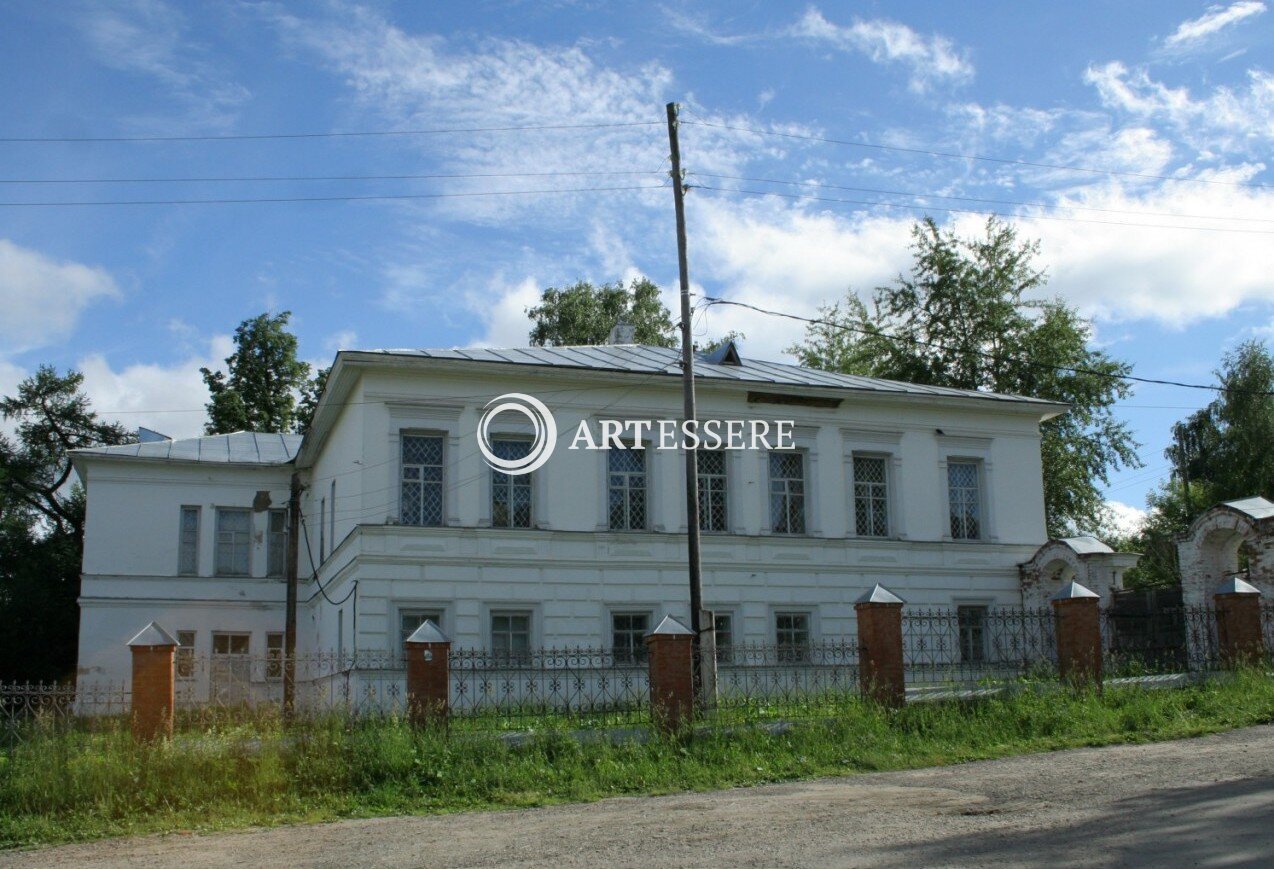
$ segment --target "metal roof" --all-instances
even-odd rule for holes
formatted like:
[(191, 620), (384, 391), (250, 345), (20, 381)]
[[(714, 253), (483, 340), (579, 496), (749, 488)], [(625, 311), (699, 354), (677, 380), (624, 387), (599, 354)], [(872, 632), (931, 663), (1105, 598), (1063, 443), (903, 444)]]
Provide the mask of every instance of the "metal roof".
[[(386, 349), (354, 352), (361, 354), (399, 357), (649, 374), (680, 375), (680, 351), (672, 348), (644, 345), (601, 345), (593, 346), (530, 347), (506, 349), (485, 348), (447, 349)], [(930, 386), (819, 370), (791, 364), (742, 358), (740, 364), (714, 364), (706, 354), (696, 353), (696, 378), (787, 386), (838, 388), (882, 394), (981, 399), (1014, 404), (1024, 403), (1065, 407), (1062, 403), (1019, 396), (937, 386)]]
[(1092, 554), (1108, 554), (1114, 551), (1111, 547), (1094, 536), (1088, 535), (1082, 535), (1073, 537), (1063, 538), (1058, 541), (1066, 545), (1079, 555)]
[(1274, 517), (1274, 503), (1260, 496), (1254, 496), (1242, 499), (1223, 502), (1223, 505), (1245, 514), (1254, 519), (1259, 520)]
[(72, 451), (79, 456), (103, 456), (189, 462), (233, 464), (282, 465), (294, 460), (302, 441), (302, 436), (298, 434), (236, 432), (185, 439), (87, 448)]

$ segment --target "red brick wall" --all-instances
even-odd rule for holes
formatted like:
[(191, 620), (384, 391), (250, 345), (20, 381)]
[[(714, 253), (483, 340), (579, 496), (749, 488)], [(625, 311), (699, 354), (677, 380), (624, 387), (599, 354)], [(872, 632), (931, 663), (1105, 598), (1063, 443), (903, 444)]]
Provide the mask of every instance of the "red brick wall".
[(1062, 679), (1077, 684), (1090, 684), (1100, 689), (1102, 681), (1102, 660), (1099, 599), (1095, 598), (1071, 598), (1053, 601), (1055, 615), (1059, 673)]
[(450, 643), (404, 643), (407, 675), (408, 709), (411, 720), (418, 724), (446, 722), (449, 714), (449, 657)]
[(162, 737), (171, 737), (173, 730), (173, 712), (175, 704), (175, 646), (131, 646), (132, 660), (132, 728), (135, 738), (146, 740)]
[(645, 638), (648, 651), (649, 680), (652, 716), (658, 726), (673, 732), (688, 723), (693, 715), (694, 692), (692, 658), (692, 637), (684, 635), (652, 635)]
[(863, 695), (887, 706), (900, 707), (905, 704), (905, 685), (902, 636), (902, 603), (861, 603), (855, 605), (858, 632), (860, 685)]

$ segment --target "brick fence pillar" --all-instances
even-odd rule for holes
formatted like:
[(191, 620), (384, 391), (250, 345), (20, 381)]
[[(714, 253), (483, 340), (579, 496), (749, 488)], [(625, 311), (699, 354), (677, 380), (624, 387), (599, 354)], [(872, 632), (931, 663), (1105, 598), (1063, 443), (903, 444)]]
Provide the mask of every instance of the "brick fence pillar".
[(860, 688), (864, 696), (889, 707), (902, 707), (905, 703), (905, 684), (902, 630), (902, 614), (903, 600), (878, 584), (855, 602), (858, 635)]
[(131, 701), (131, 722), (133, 737), (138, 740), (149, 740), (172, 737), (173, 731), (175, 700), (175, 652), (179, 642), (162, 627), (152, 621), (128, 642), (132, 660)]
[(404, 641), (404, 653), (406, 662), (407, 708), (409, 719), (417, 726), (446, 723), (449, 716), (449, 697), (450, 689), (449, 656), (451, 641), (432, 620), (426, 620)]
[(644, 638), (648, 653), (648, 665), (651, 713), (656, 726), (667, 732), (675, 732), (692, 719), (694, 706), (694, 683), (692, 653), (694, 633), (671, 616), (665, 616), (658, 626)]
[(1214, 594), (1215, 612), (1219, 655), (1224, 666), (1233, 667), (1262, 660), (1265, 650), (1261, 619), (1261, 593), (1256, 587), (1237, 577), (1232, 577)]
[(1079, 583), (1070, 581), (1051, 598), (1055, 616), (1058, 663), (1060, 677), (1076, 686), (1090, 685), (1100, 691), (1102, 684), (1102, 650), (1099, 596)]

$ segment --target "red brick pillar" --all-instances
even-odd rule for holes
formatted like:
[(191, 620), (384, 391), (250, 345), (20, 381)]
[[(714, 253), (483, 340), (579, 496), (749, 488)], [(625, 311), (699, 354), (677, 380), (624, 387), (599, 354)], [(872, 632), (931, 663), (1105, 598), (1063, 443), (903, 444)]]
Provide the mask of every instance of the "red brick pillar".
[(655, 725), (667, 732), (675, 732), (691, 721), (694, 707), (694, 687), (692, 653), (694, 636), (692, 631), (670, 616), (666, 616), (659, 625), (644, 638), (648, 652), (649, 681), (651, 712)]
[(885, 706), (900, 707), (905, 704), (905, 684), (902, 630), (902, 614), (903, 600), (878, 584), (855, 602), (858, 635), (860, 687), (863, 695)]
[(1076, 686), (1090, 685), (1100, 691), (1102, 684), (1102, 653), (1099, 596), (1079, 583), (1071, 581), (1052, 597), (1051, 601), (1055, 614), (1056, 637), (1059, 673), (1062, 679)]
[(1214, 596), (1219, 655), (1224, 666), (1234, 667), (1257, 662), (1264, 656), (1265, 650), (1261, 619), (1261, 593), (1256, 587), (1235, 576), (1223, 585)]
[(175, 702), (175, 651), (179, 644), (177, 640), (155, 622), (151, 622), (128, 642), (132, 660), (131, 701), (131, 722), (134, 739), (147, 740), (172, 737)]
[(428, 724), (446, 724), (449, 714), (449, 695), (450, 691), (449, 658), (451, 642), (433, 621), (427, 619), (404, 643), (407, 686), (407, 707), (410, 720), (419, 727)]

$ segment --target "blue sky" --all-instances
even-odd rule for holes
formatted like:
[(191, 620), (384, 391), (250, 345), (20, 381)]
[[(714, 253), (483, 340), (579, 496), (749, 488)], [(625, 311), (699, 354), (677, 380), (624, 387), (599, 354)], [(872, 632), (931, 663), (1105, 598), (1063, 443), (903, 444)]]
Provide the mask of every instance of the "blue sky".
[[(0, 184), (0, 203), (446, 195), (442, 198), (234, 204), (0, 207), (0, 391), (43, 362), (83, 368), (96, 405), (123, 420), (179, 435), (198, 433), (205, 395), (196, 369), (225, 357), (234, 325), (263, 309), (292, 309), (305, 357), (325, 364), (337, 348), (525, 344), (524, 309), (544, 286), (647, 275), (670, 289), (676, 279), (662, 105), (679, 100), (689, 121), (766, 131), (761, 134), (688, 123), (683, 129), (684, 161), (694, 189), (687, 208), (695, 290), (807, 315), (851, 289), (865, 294), (908, 266), (908, 226), (924, 212), (968, 232), (984, 218), (959, 209), (1011, 213), (1026, 237), (1039, 239), (1052, 291), (1096, 319), (1096, 340), (1143, 376), (1208, 381), (1222, 353), (1242, 339), (1274, 335), (1274, 171), (1266, 165), (1274, 140), (1274, 15), (1264, 2), (978, 3), (498, 3), (191, 3), (127, 0), (89, 3), (0, 2), (0, 136), (12, 140), (400, 131), (588, 123), (583, 129), (312, 138), (123, 142), (0, 142), (0, 180), (45, 180), (448, 175), (431, 179)], [(1136, 508), (1167, 469), (1162, 454), (1170, 424), (1210, 398), (1205, 392), (1145, 386), (1121, 408), (1142, 442), (1145, 468), (1118, 474), (1108, 497)], [(745, 354), (776, 359), (800, 333), (798, 325), (719, 307), (696, 321), (702, 335), (743, 330)], [(912, 153), (901, 147), (1105, 170), (1086, 172)], [(830, 138), (886, 148), (822, 143), (773, 133)], [(803, 182), (777, 185), (708, 175)]]

